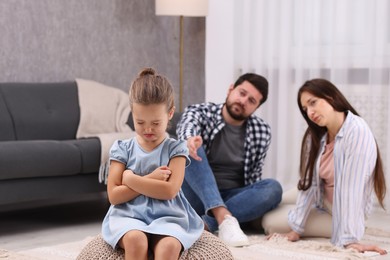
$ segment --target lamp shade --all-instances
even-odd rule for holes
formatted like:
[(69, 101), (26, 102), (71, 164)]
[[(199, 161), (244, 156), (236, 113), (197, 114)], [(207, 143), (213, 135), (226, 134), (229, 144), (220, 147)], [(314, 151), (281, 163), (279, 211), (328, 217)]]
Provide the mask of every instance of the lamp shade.
[(208, 0), (156, 0), (156, 15), (180, 16), (190, 16), (197, 17), (206, 16), (208, 13)]

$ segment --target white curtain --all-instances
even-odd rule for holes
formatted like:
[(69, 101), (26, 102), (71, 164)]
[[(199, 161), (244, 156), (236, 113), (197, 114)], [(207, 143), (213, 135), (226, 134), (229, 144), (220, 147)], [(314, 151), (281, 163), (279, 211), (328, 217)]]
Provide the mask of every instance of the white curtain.
[(390, 86), (390, 3), (386, 0), (209, 0), (209, 14), (206, 21), (206, 101), (223, 102), (229, 85), (241, 74), (247, 72), (256, 72), (266, 77), (270, 84), (269, 100), (256, 112), (271, 125), (273, 137), (271, 147), (267, 157), (264, 176), (278, 179), (286, 190), (297, 185), (300, 144), (306, 125), (297, 107), (297, 90), (307, 80), (320, 77), (330, 80), (342, 91), (362, 117), (366, 119), (373, 131), (380, 148), (385, 168), (388, 190), (386, 204), (390, 207), (390, 126), (389, 90)]

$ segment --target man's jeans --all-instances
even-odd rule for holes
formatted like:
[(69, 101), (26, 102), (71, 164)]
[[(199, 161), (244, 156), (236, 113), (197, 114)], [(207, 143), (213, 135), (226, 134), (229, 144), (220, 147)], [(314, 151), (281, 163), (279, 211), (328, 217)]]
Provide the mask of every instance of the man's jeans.
[(280, 203), (282, 195), (282, 187), (276, 180), (270, 179), (266, 179), (244, 187), (225, 190), (218, 190), (218, 189), (213, 173), (210, 167), (203, 146), (197, 152), (202, 161), (191, 159), (191, 164), (186, 168), (185, 177), (182, 187), (182, 189), (187, 199), (196, 211), (203, 219), (210, 232), (218, 231), (218, 224), (216, 220), (212, 215), (210, 209), (220, 206), (225, 206), (240, 223), (248, 222), (261, 217), (266, 213), (274, 208)]

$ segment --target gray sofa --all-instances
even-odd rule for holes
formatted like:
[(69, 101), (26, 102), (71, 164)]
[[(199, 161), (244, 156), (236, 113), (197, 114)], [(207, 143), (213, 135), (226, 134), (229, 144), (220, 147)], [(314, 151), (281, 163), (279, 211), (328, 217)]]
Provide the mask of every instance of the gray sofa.
[[(101, 162), (101, 141), (98, 137), (76, 138), (80, 120), (80, 109), (77, 80), (71, 82), (49, 83), (0, 83), (0, 212), (10, 210), (26, 208), (101, 197), (106, 197), (106, 186), (98, 181), (98, 175)], [(172, 127), (167, 132), (175, 138), (175, 127), (181, 115), (176, 112), (171, 122)], [(125, 116), (127, 126), (134, 130), (131, 113)], [(98, 100), (103, 106), (106, 101)]]
[(46, 201), (81, 200), (93, 194), (100, 194), (105, 192), (106, 186), (98, 182), (98, 172), (100, 164), (100, 142), (98, 138), (89, 138), (75, 139), (80, 117), (80, 111), (77, 86), (76, 82), (63, 82), (61, 83), (0, 83), (0, 210), (12, 209), (31, 206), (32, 204)]

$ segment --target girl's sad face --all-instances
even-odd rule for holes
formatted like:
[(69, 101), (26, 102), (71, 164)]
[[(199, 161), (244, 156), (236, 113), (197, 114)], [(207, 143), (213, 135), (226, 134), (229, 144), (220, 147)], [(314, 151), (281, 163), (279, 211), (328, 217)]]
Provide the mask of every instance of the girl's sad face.
[(154, 148), (158, 145), (165, 139), (166, 135), (166, 131), (168, 124), (169, 120), (172, 118), (174, 110), (167, 112), (167, 108), (166, 104), (155, 104), (145, 105), (137, 103), (134, 103), (132, 107), (132, 112), (134, 123), (135, 130), (137, 134), (137, 139), (140, 144), (143, 148), (148, 150)]

